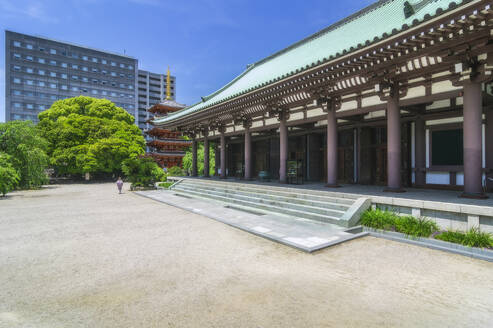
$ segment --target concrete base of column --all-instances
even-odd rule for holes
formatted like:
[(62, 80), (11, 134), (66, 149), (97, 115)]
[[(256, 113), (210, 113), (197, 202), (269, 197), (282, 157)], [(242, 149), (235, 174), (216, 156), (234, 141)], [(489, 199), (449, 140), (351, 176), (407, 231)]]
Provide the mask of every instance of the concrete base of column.
[(405, 193), (406, 191), (405, 189), (399, 188), (386, 188), (382, 191), (392, 193)]
[(342, 186), (338, 184), (325, 184), (325, 187), (330, 188), (341, 188)]
[(459, 197), (459, 198), (476, 199), (486, 199), (490, 198), (485, 194), (481, 193), (478, 194), (474, 193), (469, 193), (463, 192)]

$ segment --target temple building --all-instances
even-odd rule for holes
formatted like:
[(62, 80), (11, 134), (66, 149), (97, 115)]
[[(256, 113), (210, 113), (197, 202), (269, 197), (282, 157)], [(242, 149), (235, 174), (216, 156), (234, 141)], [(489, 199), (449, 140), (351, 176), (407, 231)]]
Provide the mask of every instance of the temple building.
[[(181, 166), (183, 157), (185, 156), (185, 149), (189, 147), (192, 142), (183, 138), (182, 133), (178, 131), (172, 131), (158, 127), (154, 127), (151, 129), (144, 132), (147, 134), (147, 145), (149, 150), (146, 155), (155, 159), (155, 160), (162, 168), (169, 168), (175, 166)], [(170, 72), (168, 67), (167, 75), (166, 94), (166, 99), (150, 107), (147, 111), (153, 115), (153, 120), (158, 120), (164, 118), (169, 114), (185, 108), (186, 106), (173, 100), (171, 96), (171, 91)]]
[[(324, 181), (329, 188), (349, 183), (379, 185), (388, 192), (403, 192), (406, 187), (440, 188), (463, 190), (463, 197), (484, 198), (486, 189), (493, 189), (493, 11), (490, 0), (381, 0), (342, 20), (270, 56), (250, 65), (227, 85), (191, 106), (154, 119), (154, 126), (189, 135), (193, 139), (194, 159), (193, 175), (197, 174), (197, 142), (208, 143), (217, 140), (220, 146), (220, 174), (223, 179), (241, 172), (244, 179), (255, 179), (267, 175), (286, 184), (294, 173), (307, 181)], [(207, 176), (209, 159), (205, 157), (204, 164)]]

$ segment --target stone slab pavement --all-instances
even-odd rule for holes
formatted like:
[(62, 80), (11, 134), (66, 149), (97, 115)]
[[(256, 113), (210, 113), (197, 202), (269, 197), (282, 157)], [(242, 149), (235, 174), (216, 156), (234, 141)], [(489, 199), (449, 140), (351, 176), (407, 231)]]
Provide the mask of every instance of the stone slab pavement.
[(345, 232), (346, 228), (332, 224), (288, 216), (280, 214), (228, 204), (219, 201), (192, 197), (186, 197), (171, 190), (150, 190), (136, 192), (136, 194), (195, 213), (202, 215), (248, 232), (298, 249), (307, 252), (312, 252), (366, 235), (366, 232), (356, 234)]

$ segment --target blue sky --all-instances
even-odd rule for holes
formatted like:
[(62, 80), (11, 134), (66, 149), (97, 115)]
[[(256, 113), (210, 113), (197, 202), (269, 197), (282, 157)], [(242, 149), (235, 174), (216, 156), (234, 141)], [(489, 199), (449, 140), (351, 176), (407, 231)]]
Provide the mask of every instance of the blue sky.
[(139, 68), (156, 72), (164, 72), (169, 64), (173, 75), (177, 76), (177, 101), (187, 104), (192, 104), (226, 84), (245, 69), (246, 65), (257, 61), (341, 19), (374, 2), (374, 0), (314, 0), (296, 1), (218, 0), (183, 0), (179, 1), (153, 0), (0, 0), (0, 43), (2, 47), (0, 54), (0, 121), (4, 121), (5, 63), (5, 29), (46, 37), (133, 56), (139, 60)]

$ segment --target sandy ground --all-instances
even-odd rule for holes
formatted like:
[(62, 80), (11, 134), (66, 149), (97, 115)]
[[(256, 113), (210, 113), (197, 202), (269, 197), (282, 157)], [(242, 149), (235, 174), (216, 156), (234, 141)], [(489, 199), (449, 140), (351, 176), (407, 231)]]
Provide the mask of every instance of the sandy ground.
[(43, 191), (18, 192), (0, 202), (0, 327), (361, 327), (493, 327), (493, 264), (456, 255), (370, 237), (355, 240), (310, 255), (238, 230), (207, 218), (171, 207), (127, 192), (119, 196), (113, 184), (51, 186)]

